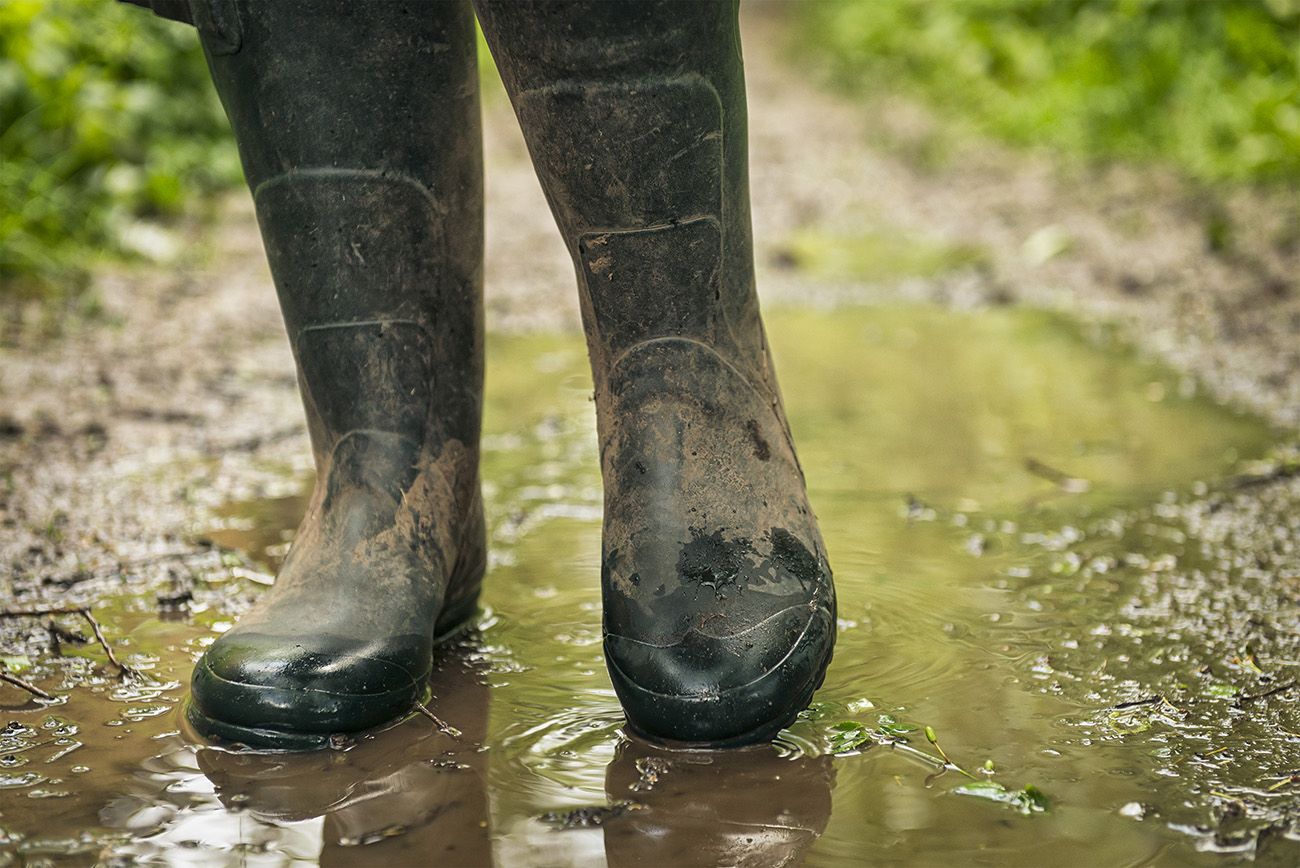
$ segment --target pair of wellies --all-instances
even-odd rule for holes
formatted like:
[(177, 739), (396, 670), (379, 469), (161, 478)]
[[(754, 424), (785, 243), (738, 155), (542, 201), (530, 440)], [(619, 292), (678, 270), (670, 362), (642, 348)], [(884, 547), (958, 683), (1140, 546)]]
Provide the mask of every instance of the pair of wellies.
[(308, 748), (400, 718), (424, 697), (436, 643), (473, 619), (485, 563), (485, 534), (478, 473), (482, 383), (482, 172), (474, 18), (476, 11), (521, 124), (534, 164), (576, 267), (594, 384), (605, 498), (601, 573), (605, 656), (631, 730), (653, 740), (719, 746), (764, 741), (792, 720), (822, 681), (836, 634), (832, 578), (782, 408), (754, 290), (748, 190), (744, 85), (735, 2), (576, 2), (343, 0), (134, 0), (196, 25), (238, 142), (297, 365), (317, 468), (315, 494), (274, 587), (201, 657), (194, 672), (188, 718), (202, 734), (259, 747)]

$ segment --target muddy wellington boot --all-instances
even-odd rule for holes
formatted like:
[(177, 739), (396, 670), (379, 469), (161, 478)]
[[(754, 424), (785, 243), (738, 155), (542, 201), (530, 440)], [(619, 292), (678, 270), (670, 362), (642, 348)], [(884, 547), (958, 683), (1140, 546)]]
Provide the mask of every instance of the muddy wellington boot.
[(468, 4), (355, 3), (349, 0), (301, 2), (215, 2), (193, 7), (213, 76), (235, 131), (297, 365), (317, 469), (316, 491), (274, 587), (203, 654), (194, 671), (188, 719), (203, 734), (257, 746), (300, 750), (326, 744), (331, 735), (371, 728), (407, 714), (426, 691), (435, 642), (473, 616), (484, 563), (485, 541), (478, 478), (482, 366), (481, 261), (482, 246), (481, 161), (474, 25)]
[[(199, 769), (212, 784), (214, 794), (228, 810), (241, 811), (264, 824), (290, 827), (319, 817), (320, 866), (470, 866), (491, 865), (490, 818), (487, 790), (489, 752), (485, 748), (490, 712), (486, 665), (474, 644), (458, 642), (437, 652), (430, 682), (441, 718), (455, 721), (464, 731), (444, 732), (421, 716), (387, 729), (383, 738), (364, 739), (345, 752), (260, 753), (201, 747), (194, 754)], [(187, 804), (189, 793), (163, 794), (162, 801)]]
[(576, 266), (594, 381), (605, 499), (602, 575), (605, 651), (610, 674), (632, 730), (652, 739), (722, 746), (766, 740), (792, 721), (821, 683), (835, 640), (835, 603), (831, 575), (782, 406), (755, 297), (748, 192), (745, 98), (735, 2), (560, 3), (476, 0), (475, 7), (525, 134), (530, 153)]

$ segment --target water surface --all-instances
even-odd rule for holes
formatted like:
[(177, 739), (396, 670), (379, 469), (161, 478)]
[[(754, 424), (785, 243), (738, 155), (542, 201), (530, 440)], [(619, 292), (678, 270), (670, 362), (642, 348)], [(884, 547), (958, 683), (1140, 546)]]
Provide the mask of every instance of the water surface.
[[(1255, 699), (1287, 678), (1294, 611), (1256, 611), (1283, 580), (1266, 567), (1228, 563), (1205, 499), (1280, 436), (1258, 420), (1210, 403), (1189, 383), (1124, 351), (1103, 328), (1082, 328), (1048, 314), (1014, 310), (957, 313), (926, 307), (770, 312), (769, 328), (793, 429), (836, 574), (841, 618), (836, 658), (812, 708), (773, 745), (727, 753), (670, 754), (627, 739), (601, 656), (598, 577), (601, 495), (585, 351), (577, 336), (492, 337), (483, 467), (492, 552), (480, 629), (448, 651), (434, 679), (432, 708), (448, 727), (418, 716), (337, 750), (302, 756), (237, 755), (189, 743), (177, 715), (192, 658), (250, 602), (281, 557), (306, 500), (302, 496), (233, 505), (213, 526), (195, 529), (220, 547), (190, 569), (194, 600), (184, 612), (160, 615), (158, 596), (175, 590), (143, 584), (108, 588), (96, 611), (145, 678), (122, 685), (91, 646), (35, 662), (28, 675), (67, 699), (45, 708), (6, 689), (0, 743), (0, 860), (242, 865), (331, 864), (967, 864), (1175, 864), (1252, 857), (1265, 864), (1294, 863), (1296, 798), (1286, 776), (1300, 766), (1295, 697), (1286, 691)], [(925, 727), (963, 773), (942, 763)]]

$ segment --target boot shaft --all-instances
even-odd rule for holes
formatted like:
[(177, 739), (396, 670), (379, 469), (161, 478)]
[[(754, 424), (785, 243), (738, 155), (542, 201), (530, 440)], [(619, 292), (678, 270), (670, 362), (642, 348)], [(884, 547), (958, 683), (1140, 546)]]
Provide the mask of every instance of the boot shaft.
[(299, 372), (318, 468), (349, 431), (372, 430), (399, 435), (426, 455), (437, 455), (448, 440), (476, 447), (480, 429), (482, 368), (482, 222), (481, 137), (472, 14), (466, 4), (359, 4), (334, 0), (222, 3), (228, 13), (224, 40), (200, 28), (214, 79), (235, 132)]
[(572, 3), (519, 3), (506, 0), (478, 0), (475, 6), (525, 134), (532, 159), (575, 263), (597, 391), (607, 390), (610, 367), (631, 345), (659, 337), (688, 337), (711, 346), (766, 387), (768, 367), (754, 286), (747, 166), (746, 107), (736, 8), (733, 2)]

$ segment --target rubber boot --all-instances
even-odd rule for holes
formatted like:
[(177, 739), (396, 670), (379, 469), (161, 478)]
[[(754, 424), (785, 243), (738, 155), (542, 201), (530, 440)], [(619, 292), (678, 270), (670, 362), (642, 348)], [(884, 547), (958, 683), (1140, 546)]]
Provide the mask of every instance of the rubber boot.
[(605, 497), (603, 535), (604, 647), (608, 669), (632, 730), (652, 739), (722, 746), (766, 740), (793, 720), (820, 684), (831, 655), (836, 621), (831, 574), (781, 403), (755, 296), (748, 194), (745, 96), (735, 2), (534, 3), (511, 0), (476, 0), (475, 7), (527, 140), (531, 156), (576, 266), (593, 375)]
[(196, 754), (197, 766), (212, 784), (214, 794), (228, 810), (242, 812), (267, 825), (287, 826), (321, 817), (319, 861), (322, 866), (400, 866), (423, 865), (486, 866), (492, 865), (486, 780), (489, 755), (485, 750), (490, 700), (482, 659), (474, 646), (439, 649), (430, 683), (445, 729), (418, 715), (385, 732), (384, 738), (362, 739), (346, 752), (330, 751), (292, 755), (232, 752), (218, 748), (202, 748)]
[(203, 734), (259, 747), (302, 749), (325, 745), (332, 734), (366, 729), (406, 715), (426, 691), (435, 641), (472, 617), (486, 558), (478, 475), (482, 369), (481, 263), (482, 217), (481, 150), (473, 17), (467, 3), (278, 2), (219, 2), (197, 8), (195, 16), (218, 90), (234, 128), (297, 365), (317, 469), (315, 493), (274, 587), (202, 656), (193, 673), (189, 720)]

